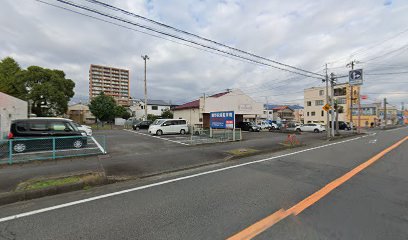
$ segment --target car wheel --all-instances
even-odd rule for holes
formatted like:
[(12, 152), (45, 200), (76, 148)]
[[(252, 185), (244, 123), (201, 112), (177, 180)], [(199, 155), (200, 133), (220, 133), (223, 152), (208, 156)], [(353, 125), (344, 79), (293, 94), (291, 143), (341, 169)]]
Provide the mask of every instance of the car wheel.
[(251, 127), (249, 130), (249, 132), (253, 132), (254, 131)]
[(83, 146), (83, 141), (78, 139), (79, 140), (75, 140), (73, 143), (73, 147), (79, 149), (77, 148), (82, 148)]
[(160, 136), (161, 135), (163, 134), (162, 130), (158, 130), (156, 133), (156, 135)]
[(133, 125), (132, 129), (133, 127), (133, 130), (137, 130), (136, 129)]
[(18, 143), (13, 146), (13, 150), (18, 153), (21, 153), (25, 151), (26, 149), (26, 145), (23, 143)]
[(315, 134), (316, 133), (319, 133), (319, 130), (318, 129), (314, 129)]
[(135, 130), (138, 131), (140, 130), (140, 127), (136, 127)]
[(301, 130), (302, 129), (298, 128), (297, 127), (296, 132), (301, 132)]
[(184, 135), (186, 132), (183, 128), (180, 132), (181, 135)]
[(270, 128), (273, 130), (275, 130), (275, 127), (273, 126)]

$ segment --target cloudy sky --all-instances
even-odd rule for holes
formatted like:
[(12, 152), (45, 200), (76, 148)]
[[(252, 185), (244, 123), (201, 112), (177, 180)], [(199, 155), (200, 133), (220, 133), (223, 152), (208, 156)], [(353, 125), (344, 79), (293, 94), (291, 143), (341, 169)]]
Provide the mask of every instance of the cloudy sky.
[[(314, 72), (324, 73), (324, 64), (328, 63), (329, 71), (341, 75), (347, 74), (346, 64), (352, 60), (360, 61), (355, 67), (362, 68), (366, 74), (363, 92), (369, 96), (367, 103), (378, 101), (385, 97), (394, 104), (408, 103), (408, 0), (339, 0), (335, 1), (321, 0), (272, 1), (260, 0), (243, 1), (233, 0), (203, 0), (199, 1), (177, 0), (170, 1), (166, 0), (118, 0), (112, 1), (100, 0), (131, 12), (257, 55)], [(113, 24), (54, 7), (34, 0), (3, 0), (0, 9), (0, 58), (10, 56), (16, 59), (23, 68), (34, 65), (63, 70), (76, 84), (74, 101), (88, 99), (88, 72), (90, 64), (99, 64), (131, 69), (131, 96), (143, 97), (144, 63), (140, 55), (149, 54), (148, 69), (148, 98), (167, 100), (177, 103), (191, 101), (204, 93), (211, 94), (230, 88), (240, 88), (262, 103), (267, 96), (269, 102), (280, 104), (299, 103), (303, 105), (303, 88), (322, 85), (321, 80), (301, 76), (232, 57), (224, 56), (202, 48), (130, 25), (65, 5), (54, 0), (43, 1), (113, 22)], [(84, 0), (72, 1), (139, 24), (145, 24), (158, 30), (163, 28), (124, 14), (97, 6)]]

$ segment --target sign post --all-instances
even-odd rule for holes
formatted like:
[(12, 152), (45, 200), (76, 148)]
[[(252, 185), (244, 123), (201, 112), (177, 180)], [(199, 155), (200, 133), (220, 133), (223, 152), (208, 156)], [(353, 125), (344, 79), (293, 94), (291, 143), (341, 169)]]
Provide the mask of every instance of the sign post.
[[(351, 86), (355, 86), (362, 85), (363, 83), (363, 70), (361, 69), (357, 69), (349, 71), (349, 83)], [(358, 92), (358, 98), (357, 96), (358, 102), (358, 119), (357, 132), (360, 133), (361, 133), (361, 122), (360, 124), (361, 116), (361, 105), (360, 88)]]

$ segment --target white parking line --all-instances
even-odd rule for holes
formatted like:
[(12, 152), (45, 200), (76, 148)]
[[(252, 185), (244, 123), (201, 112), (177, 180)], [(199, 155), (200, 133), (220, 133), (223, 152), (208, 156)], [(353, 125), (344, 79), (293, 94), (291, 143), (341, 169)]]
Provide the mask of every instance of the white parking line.
[(96, 140), (93, 136), (91, 138), (101, 151), (103, 154), (106, 154), (106, 151)]
[(114, 192), (93, 197), (54, 206), (36, 210), (18, 214), (9, 216), (8, 217), (0, 218), (0, 223), (5, 222), (16, 219), (34, 215), (67, 207), (81, 204), (97, 200), (132, 192), (150, 188), (162, 185), (198, 177), (224, 171), (241, 167), (254, 164), (263, 162), (268, 161), (279, 158), (293, 155), (327, 147), (360, 139), (361, 139), (366, 137), (370, 135), (365, 135), (367, 136), (358, 137), (346, 140), (328, 144), (310, 148), (294, 152), (281, 155), (258, 160), (217, 169), (186, 176), (167, 180), (146, 185)]
[(169, 139), (156, 136), (148, 134), (138, 132), (126, 129), (123, 130), (126, 131), (141, 135), (147, 136), (163, 140), (171, 142), (176, 143), (183, 145), (189, 146), (190, 145), (182, 142), (181, 142)]

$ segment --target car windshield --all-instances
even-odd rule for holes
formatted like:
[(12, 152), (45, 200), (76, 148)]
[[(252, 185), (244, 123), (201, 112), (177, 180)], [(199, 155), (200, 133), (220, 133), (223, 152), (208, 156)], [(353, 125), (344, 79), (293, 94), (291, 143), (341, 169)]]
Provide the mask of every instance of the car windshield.
[(160, 119), (162, 120), (156, 120), (150, 125), (160, 125), (164, 122), (166, 121), (164, 120)]

